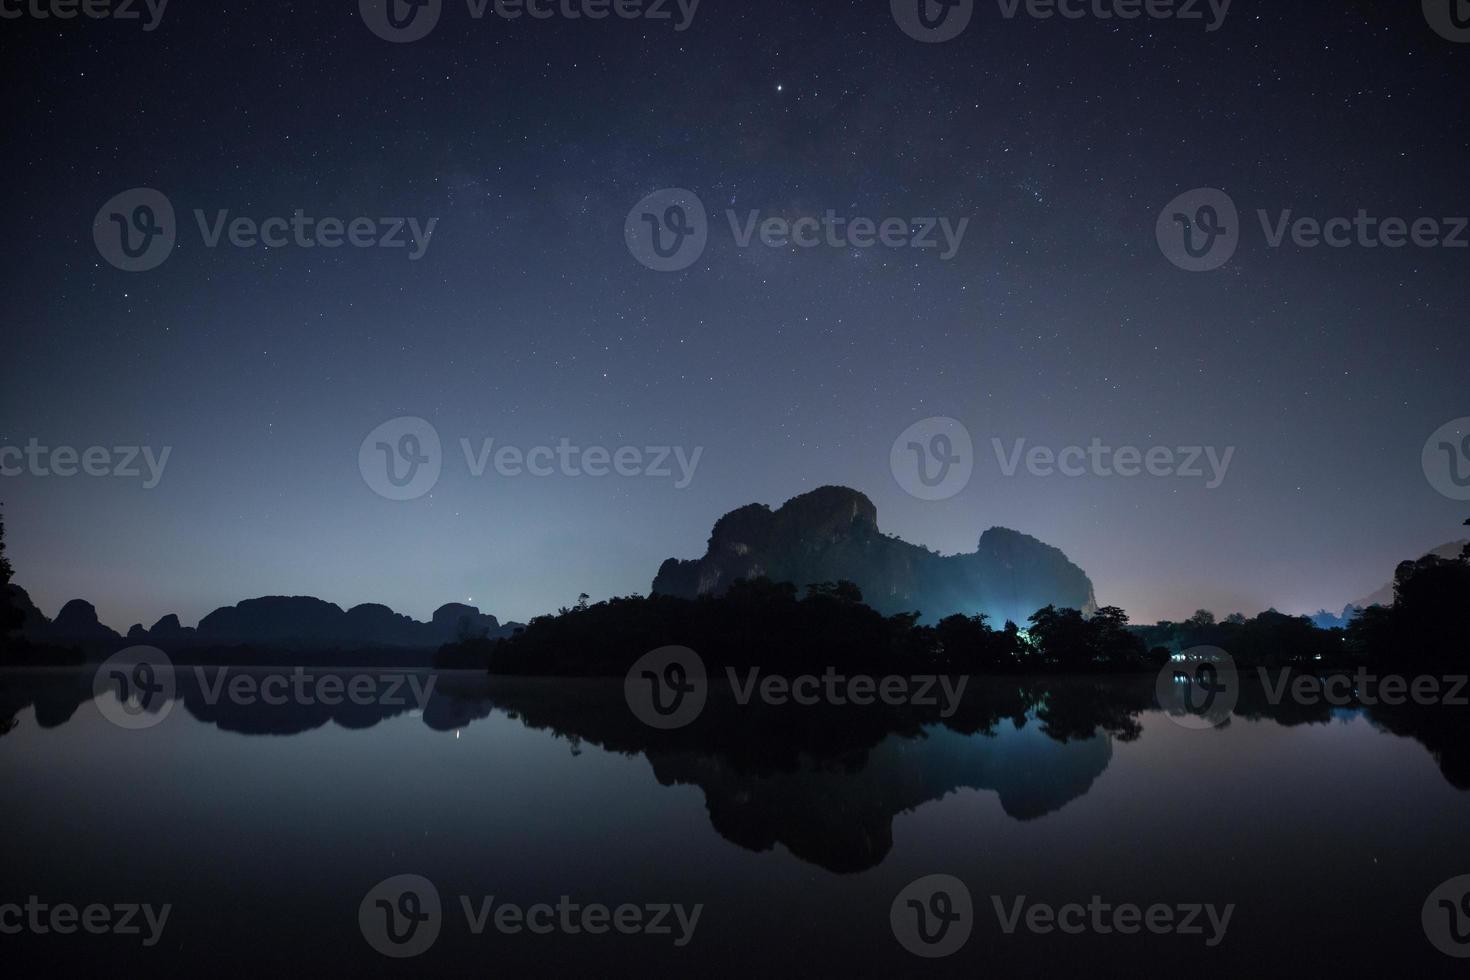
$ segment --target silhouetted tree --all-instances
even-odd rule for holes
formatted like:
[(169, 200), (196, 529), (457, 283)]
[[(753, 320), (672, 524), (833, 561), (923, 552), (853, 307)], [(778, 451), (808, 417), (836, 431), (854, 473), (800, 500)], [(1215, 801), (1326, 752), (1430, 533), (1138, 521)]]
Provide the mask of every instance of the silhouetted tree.
[(1043, 666), (1055, 669), (1086, 671), (1105, 669), (1129, 670), (1147, 668), (1153, 661), (1143, 639), (1128, 627), (1128, 616), (1120, 607), (1101, 607), (1089, 618), (1074, 609), (1058, 609), (1049, 605), (1031, 616), (1030, 638)]
[[(1466, 639), (1470, 624), (1470, 555), (1463, 553), (1455, 559), (1444, 559), (1432, 554), (1416, 560), (1400, 563), (1394, 576), (1394, 604), (1387, 616), (1387, 636), (1384, 635), (1385, 617), (1376, 617), (1372, 623), (1356, 632), (1369, 657), (1434, 665), (1463, 664), (1467, 658)], [(1367, 629), (1379, 631), (1369, 639)]]
[(11, 589), (11, 583), (13, 568), (5, 552), (3, 511), (0, 511), (0, 655), (9, 650), (11, 643), (11, 635), (23, 625), (23, 615), (21, 610), (13, 600)]
[(848, 581), (808, 583), (799, 599), (796, 585), (761, 577), (733, 581), (723, 595), (684, 599), (666, 595), (631, 596), (588, 605), (583, 594), (576, 608), (537, 618), (508, 639), (467, 638), (440, 651), (444, 663), (488, 665), (493, 672), (564, 675), (615, 675), (624, 673), (638, 657), (660, 646), (683, 645), (696, 649), (710, 670), (756, 666), (772, 672), (801, 672), (829, 667), (866, 671), (980, 673), (1155, 671), (1174, 653), (1197, 646), (1223, 647), (1242, 668), (1340, 669), (1371, 661), (1428, 666), (1464, 662), (1470, 619), (1470, 553), (1452, 561), (1432, 556), (1398, 566), (1393, 607), (1364, 610), (1346, 629), (1319, 630), (1309, 618), (1268, 610), (1252, 618), (1233, 612), (1221, 622), (1203, 608), (1185, 621), (1134, 627), (1121, 607), (1102, 607), (1091, 615), (1050, 605), (1034, 613), (1024, 634), (1013, 621), (995, 631), (984, 615), (948, 615), (933, 626), (920, 625), (918, 610), (885, 617), (864, 603), (860, 588)]

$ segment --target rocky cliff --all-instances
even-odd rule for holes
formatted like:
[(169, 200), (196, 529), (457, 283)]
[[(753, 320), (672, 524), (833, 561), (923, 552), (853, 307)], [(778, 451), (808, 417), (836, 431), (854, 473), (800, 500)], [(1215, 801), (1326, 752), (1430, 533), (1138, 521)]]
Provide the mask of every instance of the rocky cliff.
[(826, 486), (794, 498), (775, 510), (760, 504), (746, 505), (717, 520), (703, 558), (686, 561), (671, 558), (662, 564), (652, 586), (654, 592), (685, 597), (722, 592), (735, 580), (761, 576), (798, 585), (843, 579), (857, 583), (867, 602), (886, 614), (917, 610), (930, 622), (954, 613), (989, 615), (997, 627), (1007, 619), (1023, 625), (1033, 612), (1049, 604), (1091, 612), (1097, 607), (1091, 581), (1062, 551), (1027, 535), (997, 526), (984, 532), (974, 553), (944, 556), (879, 531), (875, 506), (865, 495), (849, 488)]

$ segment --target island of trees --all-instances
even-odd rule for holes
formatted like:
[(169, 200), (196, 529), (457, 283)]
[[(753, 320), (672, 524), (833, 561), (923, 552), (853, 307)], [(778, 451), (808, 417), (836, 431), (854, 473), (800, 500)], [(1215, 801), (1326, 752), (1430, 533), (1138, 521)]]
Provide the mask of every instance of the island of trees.
[(466, 638), (439, 651), (441, 666), (484, 667), (496, 674), (620, 676), (647, 651), (672, 643), (695, 649), (709, 668), (757, 666), (799, 672), (830, 667), (852, 671), (1030, 674), (1158, 671), (1175, 653), (1202, 645), (1223, 648), (1243, 667), (1442, 669), (1470, 664), (1465, 642), (1470, 633), (1470, 549), (1469, 545), (1453, 560), (1432, 555), (1399, 564), (1394, 577), (1394, 604), (1366, 609), (1345, 627), (1321, 630), (1308, 618), (1267, 611), (1250, 618), (1235, 613), (1219, 621), (1204, 609), (1185, 621), (1134, 627), (1123, 609), (1107, 606), (1086, 617), (1078, 609), (1041, 608), (1025, 623), (992, 624), (985, 616), (952, 615), (932, 625), (921, 624), (919, 611), (885, 616), (865, 604), (859, 588), (845, 581), (796, 585), (759, 578), (737, 581), (722, 595), (691, 599), (660, 595), (619, 597), (590, 605), (583, 594), (575, 605), (535, 619), (507, 639)]

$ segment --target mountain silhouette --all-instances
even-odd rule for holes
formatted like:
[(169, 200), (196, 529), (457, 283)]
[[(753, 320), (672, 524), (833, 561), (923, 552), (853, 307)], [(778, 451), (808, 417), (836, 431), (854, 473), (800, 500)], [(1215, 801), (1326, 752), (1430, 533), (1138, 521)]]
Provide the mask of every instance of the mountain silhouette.
[(919, 610), (925, 623), (953, 614), (985, 614), (998, 624), (1008, 619), (1022, 624), (1035, 610), (1050, 605), (1091, 613), (1098, 608), (1090, 578), (1058, 549), (1019, 532), (996, 526), (984, 532), (974, 553), (944, 556), (879, 531), (875, 505), (863, 494), (847, 487), (827, 486), (790, 499), (778, 509), (755, 503), (729, 512), (715, 523), (704, 557), (693, 560), (667, 559), (651, 584), (653, 592), (686, 598), (723, 593), (733, 581), (761, 577), (802, 586), (810, 583), (844, 580), (857, 584), (868, 603), (885, 615)]
[(549, 730), (573, 743), (645, 758), (661, 786), (692, 785), (703, 791), (711, 825), (725, 838), (751, 851), (766, 851), (779, 844), (803, 861), (836, 873), (856, 873), (878, 866), (892, 850), (894, 818), (962, 789), (994, 793), (1002, 813), (1017, 821), (1041, 819), (1086, 794), (1111, 763), (1115, 741), (1133, 741), (1142, 734), (1135, 718), (1151, 706), (1151, 680), (1093, 682), (1065, 679), (972, 686), (954, 717), (941, 720), (934, 710), (913, 707), (738, 706), (728, 685), (712, 683), (705, 708), (692, 724), (673, 731), (657, 731), (638, 721), (627, 709), (621, 683), (594, 679), (555, 682), (496, 678), (484, 689), (494, 705), (533, 730)]
[[(1362, 609), (1375, 605), (1388, 606), (1393, 604), (1394, 598), (1394, 584), (1390, 581), (1373, 593), (1352, 603), (1351, 606)], [(1422, 557), (1433, 555), (1443, 559), (1450, 560), (1457, 558), (1470, 541), (1464, 539), (1444, 544), (1435, 548)]]
[(125, 636), (99, 622), (94, 605), (78, 598), (65, 604), (54, 620), (49, 620), (36, 608), (24, 590), (12, 585), (12, 601), (23, 611), (22, 635), (32, 643), (83, 650), (89, 654), (107, 654), (126, 645), (154, 645), (166, 651), (241, 648), (311, 652), (387, 649), (427, 651), (455, 641), (481, 637), (493, 638), (509, 635), (518, 624), (501, 624), (496, 617), (467, 604), (452, 603), (441, 606), (426, 624), (379, 604), (360, 604), (344, 611), (339, 605), (316, 598), (273, 596), (250, 599), (211, 611), (194, 627), (184, 627), (175, 613), (163, 616), (149, 629), (135, 623)]
[[(1394, 582), (1388, 582), (1373, 593), (1346, 605), (1340, 614), (1334, 614), (1327, 610), (1320, 610), (1309, 617), (1315, 626), (1322, 629), (1328, 629), (1345, 627), (1365, 609), (1375, 606), (1389, 607), (1394, 603)], [(1470, 542), (1464, 539), (1444, 544), (1435, 548), (1422, 557), (1433, 555), (1446, 560), (1456, 559)]]

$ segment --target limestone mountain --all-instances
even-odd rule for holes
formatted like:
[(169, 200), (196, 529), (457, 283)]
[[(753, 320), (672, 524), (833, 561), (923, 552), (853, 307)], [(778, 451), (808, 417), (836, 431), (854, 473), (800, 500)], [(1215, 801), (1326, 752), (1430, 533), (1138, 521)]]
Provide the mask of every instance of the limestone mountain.
[(492, 615), (481, 613), (476, 607), (453, 602), (440, 607), (429, 622), (420, 622), (380, 604), (363, 604), (344, 610), (334, 603), (308, 596), (272, 596), (250, 599), (209, 612), (194, 628), (182, 626), (176, 614), (166, 615), (148, 629), (137, 623), (123, 636), (99, 622), (94, 605), (78, 598), (67, 603), (52, 621), (38, 611), (22, 588), (11, 586), (13, 601), (23, 612), (22, 636), (34, 643), (80, 648), (91, 654), (106, 654), (127, 645), (150, 644), (169, 652), (199, 648), (245, 647), (307, 651), (345, 651), (363, 649), (429, 650), (467, 637), (508, 635), (517, 624), (502, 624)]
[(919, 610), (927, 623), (952, 614), (987, 614), (997, 627), (1008, 619), (1023, 625), (1033, 612), (1049, 604), (1092, 612), (1097, 606), (1091, 581), (1063, 552), (1021, 532), (995, 527), (984, 532), (974, 553), (945, 556), (879, 531), (875, 505), (862, 493), (845, 487), (827, 486), (793, 498), (777, 509), (755, 503), (732, 511), (716, 521), (704, 556), (694, 560), (667, 559), (659, 569), (652, 586), (653, 592), (689, 598), (723, 592), (733, 581), (761, 576), (798, 585), (846, 579), (859, 585), (866, 602), (885, 614)]

